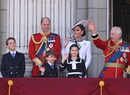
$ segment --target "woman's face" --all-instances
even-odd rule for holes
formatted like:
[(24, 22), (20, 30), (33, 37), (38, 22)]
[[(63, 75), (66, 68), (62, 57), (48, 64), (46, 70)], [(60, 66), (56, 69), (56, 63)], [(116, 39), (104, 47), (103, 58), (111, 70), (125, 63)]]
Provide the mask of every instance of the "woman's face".
[(80, 37), (82, 37), (82, 35), (84, 31), (83, 32), (79, 26), (76, 26), (76, 28), (75, 26), (73, 30), (75, 31), (73, 33), (75, 38)]
[(79, 52), (78, 48), (76, 47), (72, 47), (70, 51), (71, 56), (73, 57), (77, 57)]

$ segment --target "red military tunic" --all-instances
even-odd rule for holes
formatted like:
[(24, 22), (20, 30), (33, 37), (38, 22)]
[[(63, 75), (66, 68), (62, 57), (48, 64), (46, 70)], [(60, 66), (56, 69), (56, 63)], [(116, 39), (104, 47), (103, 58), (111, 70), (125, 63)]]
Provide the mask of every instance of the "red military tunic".
[[(35, 34), (31, 37), (29, 45), (29, 56), (33, 63), (34, 63), (33, 66), (32, 72), (32, 76), (39, 76), (39, 70), (38, 66), (39, 67), (43, 64), (41, 63), (46, 63), (45, 56), (45, 50), (54, 50), (54, 51), (56, 54), (57, 61), (60, 56), (61, 48), (60, 36), (56, 34), (49, 32), (46, 34), (46, 37), (42, 31), (40, 32), (42, 33)], [(47, 43), (47, 47), (46, 45)]]
[[(104, 55), (109, 55), (107, 54), (112, 53), (107, 57), (105, 57), (105, 65), (106, 63), (109, 64), (109, 63), (106, 62), (116, 53), (115, 49), (113, 53), (112, 51), (114, 49), (110, 50), (108, 47), (109, 40), (103, 41), (101, 40), (98, 34), (97, 33), (96, 37), (91, 36), (93, 37), (93, 41), (96, 47), (102, 49), (104, 53)], [(113, 67), (109, 67), (103, 72), (103, 69), (101, 72), (99, 76), (99, 78), (102, 73), (103, 73), (103, 76), (102, 78), (123, 78), (123, 72), (125, 68)], [(121, 64), (122, 66), (122, 64), (127, 67), (129, 64), (130, 66), (130, 53), (128, 52), (123, 52), (121, 56), (115, 60), (116, 61), (112, 63), (112, 65), (116, 63), (119, 63), (119, 66)], [(118, 45), (119, 47), (123, 45), (124, 43), (121, 39), (118, 43)], [(112, 47), (116, 45), (116, 44), (110, 41), (110, 46)], [(128, 49), (130, 49), (130, 47), (128, 44)]]

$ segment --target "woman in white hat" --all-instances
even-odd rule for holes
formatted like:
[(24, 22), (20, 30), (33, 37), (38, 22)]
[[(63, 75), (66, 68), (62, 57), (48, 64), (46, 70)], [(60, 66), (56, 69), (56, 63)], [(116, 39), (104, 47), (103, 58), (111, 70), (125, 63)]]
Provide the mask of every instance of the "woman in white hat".
[(87, 22), (80, 22), (82, 23), (79, 23), (75, 25), (72, 27), (70, 32), (75, 36), (72, 38), (68, 37), (64, 40), (62, 54), (63, 56), (65, 53), (69, 54), (69, 49), (72, 44), (77, 44), (79, 47), (80, 48), (79, 53), (79, 57), (83, 59), (84, 61), (85, 59), (85, 64), (86, 70), (91, 62), (91, 42), (86, 40), (82, 40), (84, 39), (81, 37), (86, 35), (85, 27), (84, 26), (85, 24), (83, 23), (86, 23), (87, 26)]

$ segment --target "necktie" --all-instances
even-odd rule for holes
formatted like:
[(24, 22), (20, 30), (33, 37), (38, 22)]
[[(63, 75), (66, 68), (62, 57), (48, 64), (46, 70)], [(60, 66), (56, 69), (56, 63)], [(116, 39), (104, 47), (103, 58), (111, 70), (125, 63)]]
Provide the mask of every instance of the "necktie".
[(14, 58), (15, 57), (15, 53), (12, 53), (12, 57)]
[(53, 64), (51, 64), (52, 70), (54, 68)]

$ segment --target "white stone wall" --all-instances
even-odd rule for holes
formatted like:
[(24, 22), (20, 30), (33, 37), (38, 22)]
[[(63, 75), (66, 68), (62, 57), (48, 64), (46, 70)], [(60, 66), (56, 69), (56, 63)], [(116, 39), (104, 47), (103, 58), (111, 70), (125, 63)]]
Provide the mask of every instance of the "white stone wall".
[(7, 1), (5, 0), (0, 0), (0, 55), (6, 52), (3, 52), (6, 50), (5, 39), (6, 41), (7, 29)]
[[(106, 40), (107, 38), (107, 0), (88, 0), (88, 19), (93, 21), (94, 22), (96, 26), (96, 30), (99, 34), (102, 40)], [(88, 76), (91, 77), (98, 77), (99, 74), (101, 70), (104, 65), (104, 57), (102, 56), (102, 52), (101, 50), (96, 48), (92, 41), (91, 36), (91, 32), (89, 31), (88, 39), (91, 40), (92, 44), (91, 42), (92, 52), (92, 60), (88, 70)]]
[[(4, 54), (6, 50), (6, 46), (5, 41), (7, 37), (7, 0), (0, 0), (0, 61), (1, 63), (1, 58), (2, 54)], [(0, 72), (0, 76), (1, 78), (1, 74)]]

